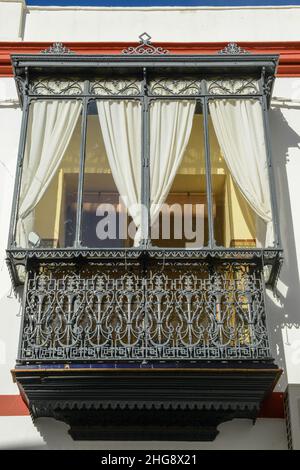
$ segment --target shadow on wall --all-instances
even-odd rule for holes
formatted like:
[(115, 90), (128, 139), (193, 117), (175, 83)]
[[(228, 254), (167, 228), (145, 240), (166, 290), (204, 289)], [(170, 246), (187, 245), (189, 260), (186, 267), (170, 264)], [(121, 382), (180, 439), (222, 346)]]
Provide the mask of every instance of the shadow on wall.
[[(289, 161), (289, 149), (294, 148), (300, 148), (300, 136), (291, 128), (280, 109), (275, 108), (271, 110), (269, 115), (272, 147), (272, 153), (274, 174), (279, 216), (280, 229), (284, 254), (284, 261), (280, 274), (275, 296), (269, 293), (266, 300), (267, 317), (273, 354), (279, 367), (284, 367), (284, 342), (288, 342), (288, 330), (294, 327), (300, 328), (300, 319), (299, 310), (300, 300), (299, 277), (297, 258), (296, 243), (294, 231), (289, 188), (287, 173), (287, 165)], [(283, 390), (285, 389), (284, 380), (287, 379), (283, 377), (281, 383)]]

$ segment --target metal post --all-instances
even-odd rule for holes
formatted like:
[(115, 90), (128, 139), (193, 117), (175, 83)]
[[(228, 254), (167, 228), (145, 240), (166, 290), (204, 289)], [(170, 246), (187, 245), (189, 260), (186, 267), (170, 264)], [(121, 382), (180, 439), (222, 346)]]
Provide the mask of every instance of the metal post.
[[(75, 248), (81, 247), (82, 221), (83, 194), (84, 188), (84, 176), (85, 166), (86, 148), (87, 126), (87, 121), (89, 98), (84, 96), (83, 101), (81, 131), (80, 159), (79, 175), (78, 186), (77, 203), (76, 224), (75, 240), (74, 243)], [(86, 95), (88, 92), (89, 86), (89, 82), (85, 80), (85, 84), (84, 86)]]
[[(143, 70), (143, 77), (142, 88), (143, 92), (142, 111), (142, 132), (141, 136), (142, 140), (142, 154), (141, 177), (141, 202), (142, 206), (141, 221), (141, 230), (142, 238), (140, 244), (143, 247), (148, 247), (150, 240), (150, 170), (150, 121), (149, 117), (150, 109), (149, 110), (150, 103), (147, 86), (147, 72), (145, 67)], [(145, 214), (145, 207), (147, 212)]]
[(203, 118), (204, 128), (204, 135), (205, 157), (206, 179), (206, 187), (208, 210), (208, 219), (209, 241), (209, 248), (215, 247), (214, 230), (212, 195), (211, 171), (210, 154), (209, 132), (208, 125), (208, 99), (206, 96), (203, 100), (203, 112), (204, 120)]
[(10, 223), (8, 242), (8, 248), (16, 244), (16, 230), (19, 206), (19, 199), (21, 187), (21, 183), (23, 166), (23, 161), (26, 143), (26, 139), (28, 123), (29, 109), (30, 102), (27, 94), (24, 89), (23, 102), (23, 110), (21, 126), (21, 130), (19, 142), (18, 154), (17, 161), (16, 176), (13, 195), (11, 216)]
[(17, 354), (17, 362), (21, 362), (24, 361), (23, 341), (23, 336), (25, 321), (26, 309), (26, 305), (28, 289), (29, 281), (30, 283), (29, 276), (33, 273), (29, 273), (27, 269), (26, 271), (26, 275), (23, 292), (23, 296), (20, 307), (21, 307), (21, 317), (19, 333), (18, 351)]

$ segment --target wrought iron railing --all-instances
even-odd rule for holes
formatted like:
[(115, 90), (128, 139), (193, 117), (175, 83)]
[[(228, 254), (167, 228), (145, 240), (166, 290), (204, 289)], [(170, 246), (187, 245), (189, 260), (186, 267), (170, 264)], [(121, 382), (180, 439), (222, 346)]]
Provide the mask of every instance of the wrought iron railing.
[(139, 261), (129, 262), (122, 261), (89, 263), (84, 266), (59, 263), (40, 264), (38, 269), (30, 270), (26, 281), (19, 356), (19, 363), (42, 362), (102, 361), (185, 360), (250, 360), (270, 358), (270, 354), (265, 319), (263, 267), (251, 261), (231, 262), (156, 261), (151, 263)]

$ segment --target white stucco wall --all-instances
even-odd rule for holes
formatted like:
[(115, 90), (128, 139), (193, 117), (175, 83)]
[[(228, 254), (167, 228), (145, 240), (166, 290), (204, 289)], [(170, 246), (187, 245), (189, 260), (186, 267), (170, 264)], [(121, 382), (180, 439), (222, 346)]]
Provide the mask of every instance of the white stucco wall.
[(0, 129), (0, 206), (0, 394), (10, 394), (19, 393), (16, 385), (12, 383), (10, 369), (14, 367), (16, 352), (18, 344), (18, 336), (20, 320), (19, 314), (20, 310), (20, 303), (11, 292), (11, 285), (5, 261), (5, 251), (7, 244), (9, 224), (9, 213), (11, 210), (11, 205), (15, 175), (20, 130), (21, 118), (22, 112), (17, 102), (17, 94), (15, 84), (13, 78), (0, 78), (0, 120), (1, 124)]
[[(147, 31), (155, 41), (185, 42), (248, 41), (295, 41), (299, 39), (298, 28), (300, 20), (300, 6), (274, 7), (234, 7), (230, 8), (204, 7), (180, 7), (127, 8), (47, 7), (24, 6), (24, 0), (0, 0), (0, 41), (18, 40), (22, 38), (27, 41), (135, 41), (142, 32)], [(255, 36), (253, 36), (253, 25), (255, 25)]]
[[(274, 41), (299, 40), (300, 7), (274, 8), (270, 7), (252, 8), (209, 8), (205, 7), (177, 8), (106, 8), (67, 8), (61, 9), (54, 7), (45, 8), (31, 7), (27, 10), (24, 40), (29, 41), (55, 41), (135, 41), (142, 32), (147, 31), (155, 41), (187, 42), (244, 41)], [(255, 24), (255, 36), (252, 35)]]
[(289, 417), (289, 423), (291, 432), (292, 440), (292, 445), (294, 450), (300, 450), (300, 387), (299, 383), (295, 384), (288, 384), (288, 392), (289, 410), (290, 410)]
[(23, 34), (23, 30), (25, 15), (25, 9), (26, 9), (24, 0), (0, 0), (0, 41), (17, 41), (22, 40)]
[[(277, 298), (269, 292), (268, 299), (268, 319), (271, 325), (270, 335), (273, 339), (273, 344), (277, 350), (277, 358), (285, 357), (287, 379), (289, 383), (300, 383), (300, 290), (299, 277), (300, 255), (300, 220), (299, 205), (300, 191), (298, 177), (300, 170), (300, 78), (282, 78), (275, 81), (272, 104), (270, 112), (270, 126), (272, 142), (273, 161), (281, 232), (285, 260), (282, 269), (277, 287)], [(282, 342), (280, 347), (280, 335)], [(281, 329), (281, 335), (278, 334)]]

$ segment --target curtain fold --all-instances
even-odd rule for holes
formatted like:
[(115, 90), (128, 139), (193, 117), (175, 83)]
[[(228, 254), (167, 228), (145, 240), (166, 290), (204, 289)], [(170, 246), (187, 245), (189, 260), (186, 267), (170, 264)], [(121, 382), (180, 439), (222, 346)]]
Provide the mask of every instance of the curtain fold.
[(34, 210), (47, 189), (55, 173), (61, 162), (71, 138), (80, 114), (81, 108), (81, 101), (75, 100), (49, 100), (41, 101), (33, 102), (29, 120), (23, 165), (22, 182), (20, 196), (16, 239), (19, 246), (23, 247), (27, 247), (27, 237), (34, 225)]
[(134, 245), (137, 246), (140, 238), (141, 214), (141, 107), (139, 102), (122, 100), (118, 101), (114, 100), (97, 100), (98, 115), (103, 138), (108, 160), (113, 177), (121, 198), (124, 204), (132, 218), (137, 228), (137, 233), (135, 237)]
[(265, 246), (273, 246), (274, 242), (274, 236), (271, 205), (267, 161), (263, 119), (262, 116), (261, 103), (257, 100), (241, 99), (237, 100), (231, 99), (217, 99), (209, 101), (209, 107), (212, 121), (221, 150), (232, 177), (246, 199), (259, 218), (263, 220), (267, 227), (265, 239)]
[[(141, 111), (139, 103), (132, 101), (120, 101), (98, 100), (97, 104), (99, 120), (107, 155), (114, 180), (123, 201), (133, 219), (137, 229), (133, 245), (138, 247), (140, 240), (144, 238), (141, 226), (142, 217), (141, 196)], [(150, 221), (152, 225), (158, 215), (160, 209), (168, 194), (181, 161), (190, 136), (196, 103), (191, 101), (159, 101), (152, 102), (150, 110), (150, 191), (151, 200), (150, 215)]]
[(195, 110), (196, 102), (191, 100), (166, 101), (161, 100), (152, 102), (150, 110), (150, 194), (151, 201), (150, 212), (150, 224), (153, 225), (158, 215), (162, 205), (167, 197), (181, 162), (190, 137)]

